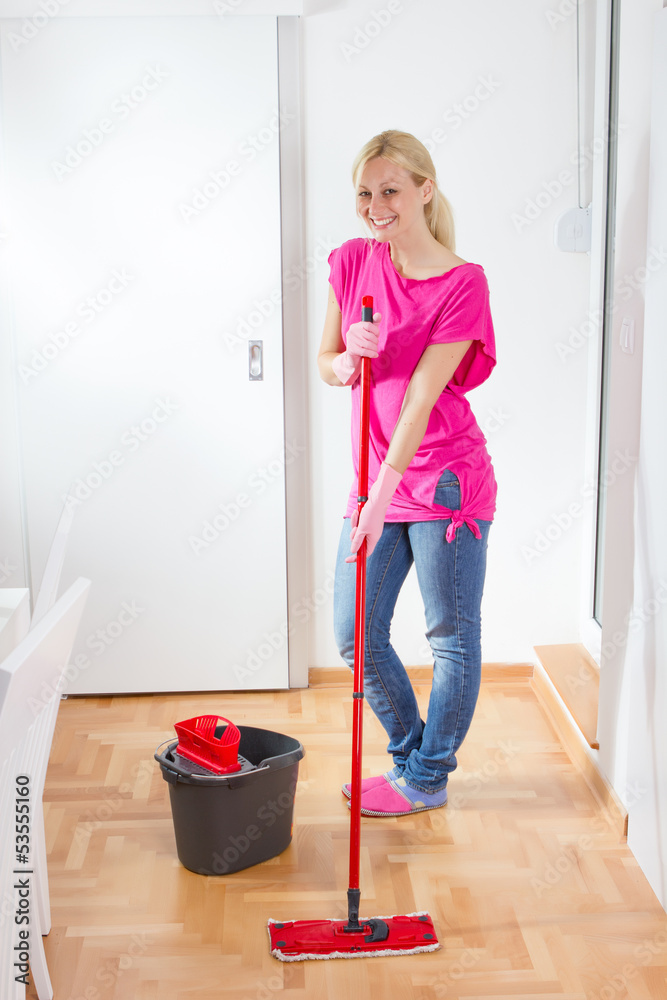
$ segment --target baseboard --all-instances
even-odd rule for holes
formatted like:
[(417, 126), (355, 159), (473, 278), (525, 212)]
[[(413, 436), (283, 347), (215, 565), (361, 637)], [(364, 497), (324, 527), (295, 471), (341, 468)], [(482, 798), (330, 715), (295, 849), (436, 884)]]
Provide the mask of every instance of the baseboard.
[[(533, 675), (533, 663), (484, 663), (482, 667), (482, 682), (504, 682), (512, 680), (527, 680)], [(347, 687), (351, 685), (352, 673), (349, 669), (342, 667), (323, 668), (311, 667), (309, 671), (309, 681), (308, 686), (312, 688), (331, 687)], [(406, 666), (409, 677), (416, 683), (430, 683), (432, 676), (432, 666)]]
[(571, 760), (579, 770), (601, 805), (606, 819), (612, 827), (616, 829), (621, 840), (627, 840), (628, 817), (627, 810), (599, 768), (598, 751), (590, 746), (538, 657), (530, 684), (547, 716), (550, 720), (566, 751)]
[(534, 647), (538, 659), (586, 740), (591, 748), (598, 749), (597, 728), (599, 689), (599, 668), (583, 644), (579, 643), (566, 644), (544, 645)]

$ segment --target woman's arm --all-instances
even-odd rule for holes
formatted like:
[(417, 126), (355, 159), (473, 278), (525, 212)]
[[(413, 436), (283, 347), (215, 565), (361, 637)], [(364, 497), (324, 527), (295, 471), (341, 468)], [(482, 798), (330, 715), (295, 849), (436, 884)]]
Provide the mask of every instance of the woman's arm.
[(320, 377), (328, 384), (335, 386), (342, 386), (343, 382), (338, 378), (331, 367), (331, 363), (335, 357), (345, 351), (345, 347), (342, 336), (342, 314), (335, 297), (333, 288), (330, 284), (328, 303), (323, 334), (317, 360)]
[(382, 533), (386, 510), (401, 479), (423, 439), (432, 409), (440, 395), (458, 368), (472, 341), (463, 341), (449, 344), (437, 344), (427, 347), (420, 359), (408, 385), (399, 417), (393, 432), (386, 458), (382, 464), (377, 478), (370, 489), (368, 499), (357, 518), (356, 513), (352, 515), (351, 555), (347, 557), (346, 562), (356, 561), (356, 554), (365, 538), (367, 542), (367, 555), (371, 554)]
[[(471, 345), (472, 341), (462, 341), (449, 344), (435, 344), (426, 348), (409, 382), (398, 421), (394, 430), (385, 462), (402, 475), (412, 460), (424, 436), (433, 407)], [(344, 384), (332, 370), (332, 361), (345, 350), (342, 334), (342, 314), (335, 297), (333, 288), (330, 284), (328, 303), (323, 334), (317, 360), (320, 377), (328, 384), (339, 387)]]
[(433, 344), (424, 351), (414, 371), (405, 394), (402, 409), (392, 435), (385, 462), (403, 476), (425, 435), (431, 412), (440, 395), (456, 371), (472, 342), (472, 340), (443, 344)]

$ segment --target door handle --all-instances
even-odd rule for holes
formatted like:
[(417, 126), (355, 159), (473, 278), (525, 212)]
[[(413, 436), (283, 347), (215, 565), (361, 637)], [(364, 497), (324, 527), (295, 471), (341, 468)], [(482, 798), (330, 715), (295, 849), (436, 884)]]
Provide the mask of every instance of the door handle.
[(259, 340), (253, 340), (248, 342), (248, 362), (249, 380), (254, 381), (263, 380), (263, 341)]

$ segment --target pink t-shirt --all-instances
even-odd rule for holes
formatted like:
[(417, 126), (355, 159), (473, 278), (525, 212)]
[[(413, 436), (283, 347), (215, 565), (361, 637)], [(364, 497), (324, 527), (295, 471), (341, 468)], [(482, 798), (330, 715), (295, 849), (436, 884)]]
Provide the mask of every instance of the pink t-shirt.
[[(342, 313), (343, 341), (351, 324), (360, 321), (362, 296), (373, 295), (374, 312), (380, 312), (379, 357), (371, 362), (369, 489), (385, 459), (410, 378), (427, 345), (469, 340), (474, 341), (433, 408), (423, 440), (401, 480), (385, 515), (389, 523), (453, 518), (447, 534), (450, 541), (459, 525), (467, 523), (476, 536), (480, 532), (473, 519), (494, 520), (497, 485), (485, 440), (464, 393), (486, 381), (496, 363), (494, 330), (490, 311), (488, 283), (482, 265), (467, 262), (441, 275), (421, 280), (400, 276), (391, 259), (389, 244), (357, 237), (330, 252), (330, 282)], [(457, 512), (434, 503), (435, 487), (445, 468), (453, 472), (460, 480), (462, 508)], [(355, 474), (345, 517), (357, 510), (358, 445), (360, 398), (360, 378), (352, 386), (352, 449)]]

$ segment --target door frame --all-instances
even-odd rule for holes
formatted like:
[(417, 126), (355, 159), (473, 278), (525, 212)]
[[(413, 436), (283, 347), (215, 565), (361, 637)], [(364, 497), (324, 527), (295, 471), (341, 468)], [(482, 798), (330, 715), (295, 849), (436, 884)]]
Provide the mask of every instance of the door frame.
[[(285, 453), (285, 487), (289, 688), (308, 687), (309, 620), (308, 596), (312, 588), (310, 584), (310, 466), (307, 352), (306, 278), (310, 259), (306, 254), (305, 231), (302, 104), (301, 18), (294, 16), (278, 16), (278, 90), (280, 107), (295, 117), (279, 134), (282, 265), (283, 370)], [(305, 614), (295, 614), (297, 607), (305, 608)]]

